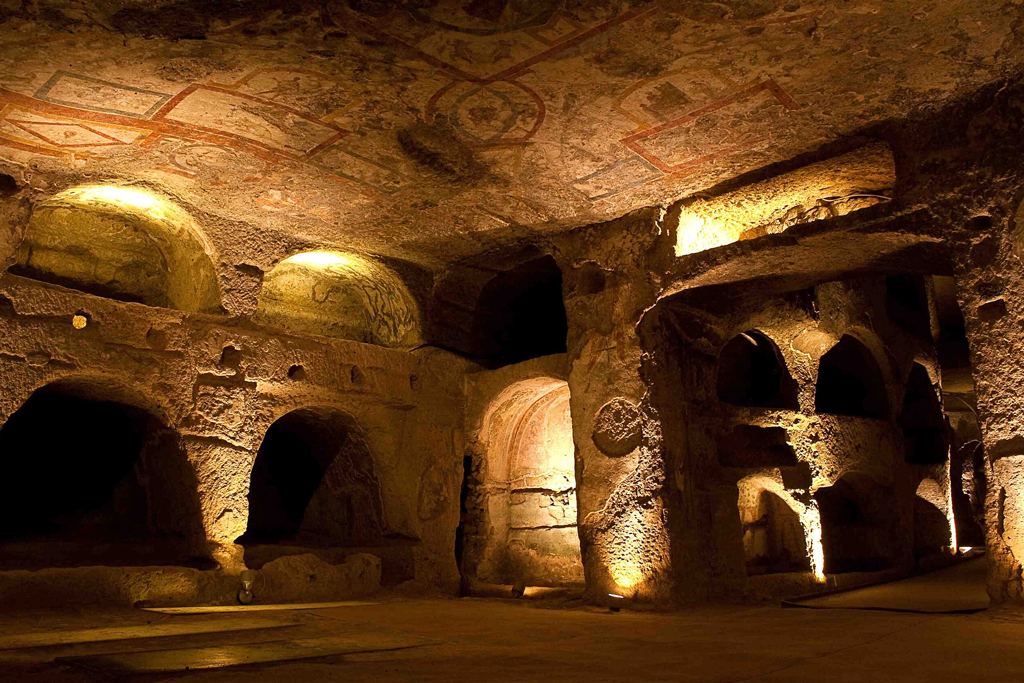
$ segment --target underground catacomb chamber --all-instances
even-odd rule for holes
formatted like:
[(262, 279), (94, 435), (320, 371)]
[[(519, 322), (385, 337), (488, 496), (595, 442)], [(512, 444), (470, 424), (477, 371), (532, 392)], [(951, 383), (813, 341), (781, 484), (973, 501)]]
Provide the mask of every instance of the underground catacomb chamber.
[(748, 576), (793, 572), (805, 572), (811, 569), (804, 532), (798, 512), (783, 498), (788, 494), (772, 491), (754, 478), (741, 481), (739, 485), (738, 507), (742, 531), (745, 569)]
[(796, 386), (786, 368), (776, 345), (765, 335), (752, 329), (734, 336), (724, 347), (719, 357), (716, 387), (719, 400), (725, 403), (740, 406), (793, 409), (797, 407)]
[(507, 388), (493, 401), (485, 416), (480, 450), (468, 466), (462, 528), (462, 571), (473, 579), (490, 583), (522, 583), (539, 586), (582, 584), (583, 574), (577, 525), (576, 481), (568, 386), (564, 380), (541, 378), (521, 381)]
[(4, 569), (103, 565), (128, 566), (163, 564), (204, 566), (201, 521), (195, 477), (175, 431), (166, 428), (158, 417), (129, 402), (126, 393), (110, 386), (80, 382), (60, 382), (38, 389), (6, 422), (0, 432), (0, 460), (4, 468), (4, 494), (0, 499), (0, 566)]
[[(247, 566), (257, 568), (266, 562), (284, 555), (310, 551), (329, 561), (342, 561), (347, 554), (361, 548), (374, 548), (376, 552), (387, 554), (385, 546), (403, 546), (385, 538), (380, 484), (375, 473), (372, 455), (354, 419), (340, 410), (323, 407), (297, 409), (278, 419), (266, 432), (253, 465), (248, 496), (249, 512), (246, 532), (237, 540), (245, 549)], [(394, 557), (383, 557), (385, 572), (401, 571)], [(395, 558), (403, 555), (401, 549), (394, 549)]]

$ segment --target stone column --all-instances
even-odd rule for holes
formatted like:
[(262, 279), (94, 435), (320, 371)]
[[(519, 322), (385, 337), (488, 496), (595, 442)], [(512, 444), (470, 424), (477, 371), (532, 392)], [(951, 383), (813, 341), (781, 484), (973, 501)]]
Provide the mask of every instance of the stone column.
[(557, 255), (563, 271), (563, 284), (569, 327), (568, 346), (570, 402), (575, 448), (579, 532), (589, 599), (602, 601), (609, 592), (645, 600), (663, 600), (670, 592), (666, 512), (661, 497), (664, 477), (657, 423), (650, 411), (641, 371), (641, 349), (635, 326), (654, 300), (647, 261), (659, 233), (659, 211), (643, 211), (600, 226), (578, 231), (560, 243)]
[(1024, 211), (1017, 210), (1015, 233), (1008, 234), (1004, 227), (1013, 224), (1006, 220), (976, 219), (970, 222), (971, 232), (957, 260), (957, 296), (966, 324), (984, 453), (987, 487), (985, 498), (985, 530), (989, 569), (988, 591), (993, 602), (1024, 602), (1022, 567), (1024, 560), (1024, 370), (1024, 227)]

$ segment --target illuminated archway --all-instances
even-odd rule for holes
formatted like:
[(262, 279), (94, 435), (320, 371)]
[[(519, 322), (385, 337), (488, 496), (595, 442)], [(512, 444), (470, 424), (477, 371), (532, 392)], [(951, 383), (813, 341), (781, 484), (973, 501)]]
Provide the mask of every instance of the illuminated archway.
[(825, 569), (826, 574), (885, 570), (894, 566), (901, 549), (895, 493), (892, 487), (884, 485), (861, 473), (848, 473), (831, 486), (818, 488), (814, 495), (820, 510)]
[(467, 504), (481, 513), (478, 518), (464, 519), (465, 555), (462, 559), (464, 571), (474, 578), (493, 583), (512, 583), (519, 581), (536, 586), (565, 585), (583, 583), (583, 572), (577, 525), (575, 462), (568, 386), (565, 381), (546, 376), (516, 382), (500, 393), (489, 406), (483, 420), (481, 459), (472, 469)]
[(0, 503), (0, 567), (34, 569), (51, 566), (193, 564), (204, 539), (196, 478), (176, 432), (144, 406), (148, 403), (122, 387), (95, 378), (58, 381), (35, 391), (0, 429), (0, 462), (5, 476)]
[(801, 515), (806, 513), (806, 506), (802, 506), (776, 484), (759, 477), (747, 477), (739, 482), (738, 506), (743, 536), (744, 561), (748, 576), (779, 573), (811, 571), (812, 563)]
[(23, 241), (17, 251), (12, 273), (106, 297), (187, 311), (215, 312), (220, 308), (217, 274), (210, 256), (212, 249), (189, 214), (171, 201), (145, 189), (107, 185), (93, 185), (73, 188), (60, 193), (35, 207)]
[(306, 333), (346, 339), (388, 347), (409, 349), (419, 345), (422, 341), (418, 306), (404, 283), (391, 269), (376, 261), (356, 255), (330, 251), (317, 251), (297, 254), (282, 261), (265, 276), (256, 316), (258, 322), (298, 333)]

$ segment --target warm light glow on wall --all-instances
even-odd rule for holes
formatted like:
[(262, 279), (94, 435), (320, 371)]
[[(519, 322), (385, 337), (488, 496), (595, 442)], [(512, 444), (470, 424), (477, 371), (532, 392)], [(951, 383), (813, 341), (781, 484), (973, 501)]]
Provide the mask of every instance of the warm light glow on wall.
[(277, 326), (295, 332), (310, 333), (397, 348), (413, 348), (421, 343), (419, 313), (417, 303), (400, 277), (385, 264), (374, 259), (350, 253), (330, 250), (319, 250), (295, 254), (283, 260), (265, 275), (256, 317), (258, 322)]
[(340, 252), (328, 251), (316, 251), (296, 254), (284, 260), (284, 262), (302, 265), (312, 266), (321, 268), (340, 267), (347, 267), (351, 268), (359, 266), (360, 261), (354, 257)]
[(73, 188), (59, 194), (53, 199), (56, 201), (79, 204), (104, 205), (115, 211), (127, 213), (143, 213), (150, 218), (162, 221), (173, 221), (188, 220), (183, 215), (183, 211), (172, 203), (147, 191), (135, 188), (107, 185), (94, 185)]
[(818, 582), (825, 582), (824, 568), (825, 562), (822, 538), (822, 528), (820, 514), (816, 502), (812, 502), (799, 512), (800, 521), (804, 531), (805, 539), (812, 572)]
[(895, 165), (891, 151), (886, 144), (875, 144), (710, 198), (699, 198), (685, 203), (679, 216), (675, 252), (677, 256), (696, 253), (742, 240), (782, 232), (793, 225), (845, 214), (887, 200), (881, 194), (895, 185)]

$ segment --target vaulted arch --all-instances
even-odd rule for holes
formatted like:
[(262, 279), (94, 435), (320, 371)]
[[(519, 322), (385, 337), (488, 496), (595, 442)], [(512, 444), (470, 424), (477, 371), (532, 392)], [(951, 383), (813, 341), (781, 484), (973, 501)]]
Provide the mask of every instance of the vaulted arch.
[(212, 249), (189, 213), (167, 198), (143, 188), (108, 185), (90, 185), (66, 190), (36, 206), (10, 272), (16, 274), (106, 297), (187, 311), (215, 312), (221, 308), (217, 275), (211, 256)]
[(313, 251), (294, 255), (282, 261), (265, 276), (256, 316), (256, 321), (292, 332), (329, 336), (394, 348), (413, 348), (422, 342), (419, 308), (407, 287), (395, 272), (380, 262), (352, 254), (330, 251)]

